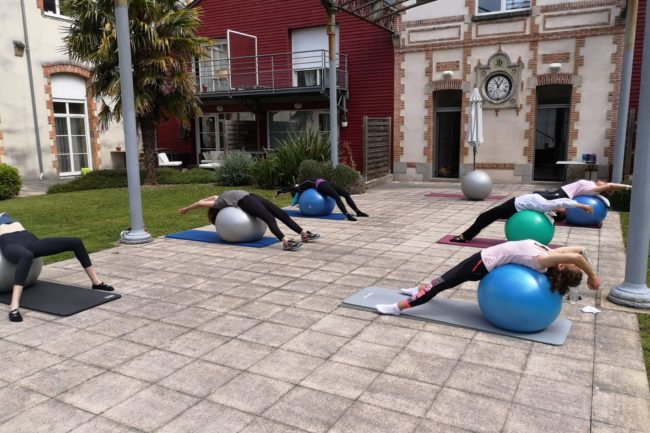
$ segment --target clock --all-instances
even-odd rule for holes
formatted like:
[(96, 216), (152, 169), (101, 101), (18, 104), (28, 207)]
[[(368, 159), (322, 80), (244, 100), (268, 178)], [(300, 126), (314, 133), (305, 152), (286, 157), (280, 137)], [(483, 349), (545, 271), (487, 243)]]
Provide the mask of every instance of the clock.
[(485, 92), (487, 96), (495, 102), (501, 102), (507, 99), (512, 92), (513, 88), (512, 83), (512, 79), (507, 75), (503, 73), (496, 73), (489, 77), (485, 82)]

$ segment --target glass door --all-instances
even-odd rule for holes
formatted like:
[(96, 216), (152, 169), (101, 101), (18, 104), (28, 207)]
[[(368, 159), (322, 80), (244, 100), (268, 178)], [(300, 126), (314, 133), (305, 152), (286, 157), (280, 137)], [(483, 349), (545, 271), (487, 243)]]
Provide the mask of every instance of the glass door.
[(89, 146), (90, 139), (89, 134), (88, 121), (86, 113), (86, 105), (85, 101), (70, 101), (54, 100), (53, 107), (55, 122), (56, 144), (58, 160), (59, 174), (64, 175), (73, 175), (80, 174), (81, 168), (92, 167)]
[(535, 151), (533, 173), (533, 180), (540, 181), (562, 181), (566, 166), (556, 164), (567, 159), (570, 109), (571, 86), (565, 85), (551, 85), (537, 87), (537, 100)]

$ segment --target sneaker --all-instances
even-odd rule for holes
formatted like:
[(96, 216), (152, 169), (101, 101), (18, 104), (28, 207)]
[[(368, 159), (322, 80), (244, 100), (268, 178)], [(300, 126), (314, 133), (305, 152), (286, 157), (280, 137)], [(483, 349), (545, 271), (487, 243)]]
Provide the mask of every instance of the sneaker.
[(360, 212), (356, 212), (356, 216), (359, 217), (369, 217), (369, 215), (363, 212), (359, 211)]
[(15, 309), (10, 311), (8, 316), (10, 321), (13, 322), (22, 322), (23, 320), (22, 316), (19, 311), (18, 309)]
[(347, 220), (352, 221), (357, 221), (357, 218), (356, 218), (350, 214), (347, 214), (346, 216)]
[(320, 235), (316, 233), (313, 233), (309, 231), (305, 232), (307, 233), (301, 235), (302, 241), (305, 242), (310, 242), (320, 238)]
[(294, 239), (288, 239), (283, 245), (283, 249), (287, 251), (295, 251), (299, 249), (302, 244), (302, 242), (293, 240)]
[(406, 295), (411, 296), (412, 296), (416, 295), (419, 291), (420, 290), (419, 287), (412, 287), (410, 288), (403, 288), (399, 289), (399, 292)]
[(460, 236), (455, 236), (449, 240), (452, 242), (459, 243), (464, 243), (468, 241), (466, 240)]
[(395, 304), (377, 304), (375, 307), (378, 312), (382, 314), (386, 314), (391, 315), (398, 316), (401, 314), (401, 310), (399, 308), (397, 303), (393, 303)]
[(109, 291), (114, 291), (114, 289), (112, 286), (108, 285), (103, 282), (99, 283), (101, 284), (94, 284), (92, 285), (92, 289), (96, 290)]

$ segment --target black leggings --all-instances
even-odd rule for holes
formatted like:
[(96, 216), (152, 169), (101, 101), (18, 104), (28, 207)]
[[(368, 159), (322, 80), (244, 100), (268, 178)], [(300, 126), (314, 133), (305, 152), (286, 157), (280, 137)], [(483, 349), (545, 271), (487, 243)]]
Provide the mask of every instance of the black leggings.
[(490, 224), (499, 219), (507, 219), (513, 215), (516, 214), (517, 210), (515, 206), (515, 197), (505, 202), (484, 212), (478, 216), (476, 220), (462, 235), (465, 240), (471, 240), (481, 231)]
[(280, 208), (268, 200), (255, 194), (250, 194), (239, 200), (238, 205), (243, 211), (252, 216), (259, 218), (265, 222), (273, 234), (280, 240), (284, 239), (284, 235), (278, 226), (276, 219), (279, 219), (292, 230), (299, 234), (304, 230)]
[(569, 198), (565, 191), (561, 188), (558, 189), (553, 191), (536, 191), (532, 193), (536, 194), (540, 195), (547, 200), (551, 200), (561, 198)]
[(440, 277), (438, 277), (431, 281), (431, 286), (428, 290), (426, 289), (421, 290), (407, 300), (409, 307), (414, 307), (425, 303), (432, 299), (439, 293), (443, 291), (457, 286), (468, 281), (478, 281), (487, 275), (489, 271), (485, 267), (481, 258), (481, 253), (477, 252), (454, 267), (445, 273)]
[(4, 239), (1, 245), (4, 257), (10, 262), (17, 265), (14, 278), (14, 285), (24, 286), (26, 280), (33, 262), (34, 258), (52, 255), (64, 252), (72, 251), (84, 269), (93, 266), (86, 249), (81, 239), (74, 237), (58, 237), (39, 239), (28, 231), (21, 231), (4, 235), (2, 237), (9, 237)]
[(341, 196), (343, 196), (350, 207), (357, 213), (361, 212), (356, 205), (352, 199), (350, 194), (345, 190), (339, 187), (334, 184), (327, 182), (323, 182), (318, 185), (319, 186), (315, 189), (324, 196), (328, 196), (334, 199), (339, 209), (343, 214), (347, 215), (348, 213), (345, 206), (341, 200)]

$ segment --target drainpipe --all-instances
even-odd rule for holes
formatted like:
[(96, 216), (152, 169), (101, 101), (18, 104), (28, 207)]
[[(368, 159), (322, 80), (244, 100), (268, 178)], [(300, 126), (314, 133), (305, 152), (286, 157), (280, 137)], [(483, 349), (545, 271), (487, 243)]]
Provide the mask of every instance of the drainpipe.
[(36, 103), (34, 87), (32, 66), (31, 53), (29, 41), (24, 0), (21, 0), (21, 7), (25, 44), (26, 58), (28, 70), (29, 85), (30, 89), (33, 118), (35, 133), (36, 148), (39, 167), (39, 179), (43, 180), (44, 176), (42, 156), (41, 151), (40, 134), (37, 111), (36, 108)]
[(629, 0), (626, 14), (626, 25), (623, 60), (622, 66), (621, 81), (615, 147), (615, 152), (612, 175), (612, 181), (616, 183), (622, 182), (624, 157), (625, 156), (626, 138), (628, 119), (629, 101), (633, 63), (636, 28), (637, 22), (638, 0)]

